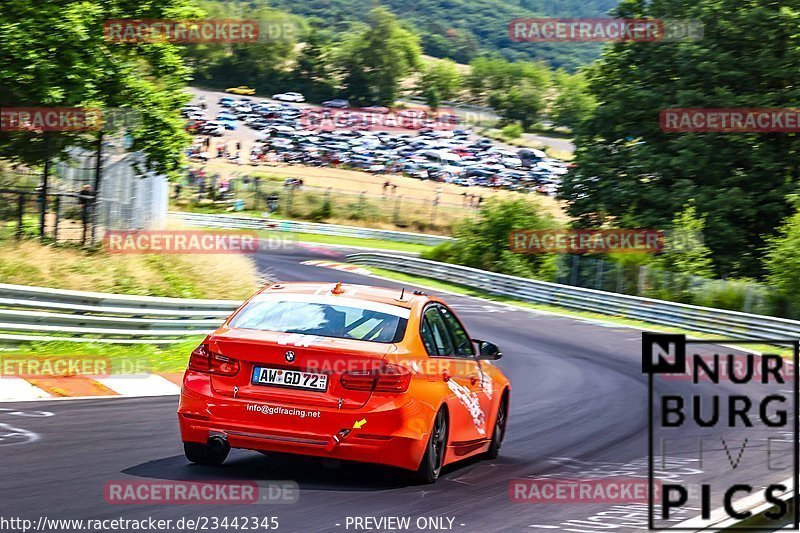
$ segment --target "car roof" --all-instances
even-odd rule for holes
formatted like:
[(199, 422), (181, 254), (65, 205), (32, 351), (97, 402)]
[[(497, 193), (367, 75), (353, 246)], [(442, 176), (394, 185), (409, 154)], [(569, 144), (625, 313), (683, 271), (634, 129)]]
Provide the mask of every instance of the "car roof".
[[(427, 294), (415, 294), (413, 289), (406, 288), (405, 290), (356, 284), (340, 283), (341, 296), (352, 299), (357, 299), (396, 306), (404, 308), (411, 308), (414, 303), (421, 300), (431, 300)], [(289, 293), (294, 294), (308, 294), (331, 295), (338, 283), (302, 282), (280, 282), (265, 287), (259, 294)], [(402, 292), (403, 299), (399, 300)]]

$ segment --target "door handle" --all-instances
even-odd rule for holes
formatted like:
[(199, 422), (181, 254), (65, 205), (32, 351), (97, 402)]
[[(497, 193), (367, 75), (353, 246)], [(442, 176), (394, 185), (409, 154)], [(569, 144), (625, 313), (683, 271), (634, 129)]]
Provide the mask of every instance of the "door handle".
[(443, 370), (442, 373), (442, 377), (443, 381), (447, 382), (451, 379), (451, 375), (450, 374), (447, 370)]
[(471, 375), (470, 377), (470, 381), (472, 385), (474, 385), (478, 382), (479, 378), (479, 376), (475, 375)]

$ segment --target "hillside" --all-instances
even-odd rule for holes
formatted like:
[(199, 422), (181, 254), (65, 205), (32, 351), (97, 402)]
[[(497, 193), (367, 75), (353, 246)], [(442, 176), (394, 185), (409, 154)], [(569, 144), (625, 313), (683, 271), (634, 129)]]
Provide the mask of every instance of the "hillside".
[[(467, 63), (482, 51), (496, 52), (511, 60), (543, 60), (553, 66), (572, 70), (597, 58), (601, 49), (600, 45), (592, 43), (515, 43), (510, 40), (507, 30), (508, 22), (516, 18), (542, 16), (575, 17), (603, 17), (617, 4), (618, 0), (489, 0), (418, 0), (412, 3), (405, 0), (382, 0), (382, 4), (406, 21), (421, 35), (424, 52), (435, 57), (449, 57), (461, 63)], [(346, 30), (352, 23), (363, 19), (375, 4), (374, 0), (272, 0), (271, 6), (315, 19), (319, 28), (338, 32)]]

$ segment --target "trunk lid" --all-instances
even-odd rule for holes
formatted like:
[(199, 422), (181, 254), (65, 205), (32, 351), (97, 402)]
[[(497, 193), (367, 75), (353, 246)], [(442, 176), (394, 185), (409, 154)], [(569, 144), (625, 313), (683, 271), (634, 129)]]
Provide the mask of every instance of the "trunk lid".
[[(209, 351), (237, 360), (241, 368), (235, 376), (212, 375), (211, 381), (214, 391), (222, 395), (244, 399), (294, 405), (306, 407), (353, 409), (361, 408), (370, 399), (371, 391), (345, 389), (341, 383), (342, 372), (374, 369), (380, 365), (388, 353), (397, 348), (392, 344), (308, 335), (231, 328), (219, 331), (208, 339)], [(253, 374), (256, 367), (282, 371), (289, 370), (327, 375), (327, 387), (325, 391), (301, 389), (282, 386), (253, 383)]]

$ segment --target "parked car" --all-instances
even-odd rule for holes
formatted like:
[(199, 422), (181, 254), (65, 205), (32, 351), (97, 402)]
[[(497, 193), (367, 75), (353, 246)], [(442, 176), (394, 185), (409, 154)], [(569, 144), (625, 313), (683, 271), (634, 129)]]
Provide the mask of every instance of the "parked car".
[(359, 109), (364, 112), (371, 113), (388, 114), (391, 110), (387, 107), (383, 106), (372, 105), (374, 106), (369, 106)]
[(238, 87), (227, 88), (225, 92), (240, 95), (255, 95), (255, 89), (247, 86), (240, 86)]
[(248, 124), (249, 127), (256, 130), (262, 130), (267, 128), (271, 125), (270, 121), (266, 120), (260, 118)]
[(223, 136), (226, 128), (223, 123), (218, 121), (207, 121), (200, 129), (201, 132), (207, 135), (218, 136)]
[(349, 101), (344, 99), (334, 99), (323, 102), (323, 107), (332, 108), (346, 108), (350, 106)]
[(239, 121), (226, 119), (218, 117), (217, 120), (220, 124), (222, 124), (225, 129), (234, 131), (238, 129), (238, 122)]
[(194, 105), (186, 105), (188, 106), (184, 106), (181, 110), (181, 115), (185, 117), (190, 117), (188, 116), (194, 113), (202, 113), (202, 109), (200, 106)]
[(271, 97), (275, 100), (283, 101), (288, 102), (305, 102), (305, 97), (301, 93), (295, 92), (287, 92), (285, 93), (281, 93), (275, 94)]
[(193, 120), (189, 119), (185, 127), (187, 131), (194, 133), (202, 132), (202, 128), (206, 125), (206, 121), (202, 120)]

